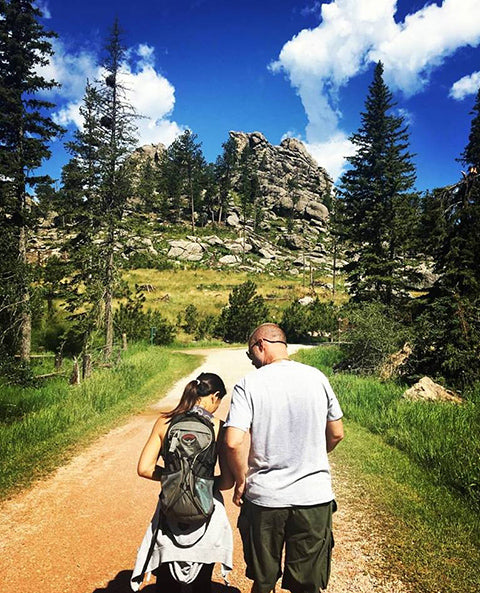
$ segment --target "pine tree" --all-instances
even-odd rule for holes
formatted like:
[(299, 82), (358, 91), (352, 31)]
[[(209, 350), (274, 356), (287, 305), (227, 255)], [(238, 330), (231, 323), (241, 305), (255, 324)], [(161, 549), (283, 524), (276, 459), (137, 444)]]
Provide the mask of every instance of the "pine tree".
[(238, 152), (236, 140), (232, 137), (222, 144), (223, 152), (217, 159), (215, 165), (216, 177), (218, 185), (219, 201), (218, 218), (218, 222), (221, 222), (223, 217), (227, 211), (231, 197), (231, 191), (233, 187), (233, 179), (238, 167)]
[(49, 141), (61, 133), (62, 129), (53, 122), (48, 113), (54, 104), (38, 98), (38, 93), (58, 86), (55, 81), (48, 81), (37, 72), (38, 68), (47, 64), (52, 51), (51, 41), (55, 34), (45, 30), (40, 22), (41, 12), (29, 0), (0, 0), (0, 223), (4, 231), (1, 244), (0, 270), (1, 278), (0, 314), (2, 327), (1, 339), (10, 355), (16, 350), (23, 361), (30, 358), (31, 339), (30, 284), (27, 250), (29, 230), (34, 223), (35, 211), (29, 191), (47, 179), (35, 173), (45, 159), (50, 156)]
[(189, 205), (190, 220), (193, 234), (195, 234), (195, 226), (196, 212), (201, 206), (201, 201), (206, 163), (201, 148), (201, 143), (197, 141), (197, 135), (187, 130), (175, 140), (166, 151), (166, 170), (169, 177), (173, 174), (178, 176), (181, 181), (180, 188), (176, 183), (172, 186), (176, 191), (180, 190), (180, 195), (176, 194), (176, 198), (184, 197)]
[(126, 214), (129, 198), (133, 195), (132, 180), (132, 164), (128, 158), (136, 143), (134, 121), (137, 116), (126, 95), (127, 91), (121, 80), (121, 69), (126, 51), (121, 40), (121, 31), (116, 20), (106, 46), (106, 56), (102, 64), (103, 68), (102, 78), (93, 84), (87, 84), (82, 110), (84, 129), (76, 132), (74, 141), (67, 146), (74, 156), (63, 170), (63, 190), (77, 230), (72, 238), (70, 252), (75, 263), (76, 274), (73, 279), (74, 288), (69, 305), (72, 311), (79, 313), (78, 319), (84, 319), (82, 333), (85, 344), (102, 314), (105, 338), (104, 354), (107, 359), (111, 356), (113, 348), (113, 295), (119, 280), (118, 259), (121, 254), (119, 249), (129, 224)]
[(351, 288), (353, 298), (360, 301), (378, 299), (386, 304), (392, 304), (394, 296), (405, 294), (406, 273), (405, 260), (409, 250), (416, 213), (416, 196), (413, 192), (415, 171), (408, 148), (408, 134), (402, 117), (390, 114), (395, 105), (391, 93), (383, 80), (383, 65), (378, 62), (365, 104), (365, 111), (361, 116), (362, 125), (350, 139), (357, 149), (356, 154), (347, 159), (351, 167), (341, 178), (336, 227), (340, 238), (345, 246), (348, 263), (345, 268)]
[(455, 185), (436, 192), (434, 204), (428, 208), (433, 215), (436, 227), (442, 229), (434, 243), (435, 270), (440, 277), (427, 295), (418, 305), (418, 317), (416, 325), (416, 344), (412, 366), (415, 372), (440, 377), (453, 386), (462, 389), (470, 386), (478, 380), (480, 373), (480, 296), (480, 177), (478, 173), (480, 165), (480, 90), (473, 109), (473, 118), (468, 142), (461, 156), (462, 162), (467, 165), (468, 173)]

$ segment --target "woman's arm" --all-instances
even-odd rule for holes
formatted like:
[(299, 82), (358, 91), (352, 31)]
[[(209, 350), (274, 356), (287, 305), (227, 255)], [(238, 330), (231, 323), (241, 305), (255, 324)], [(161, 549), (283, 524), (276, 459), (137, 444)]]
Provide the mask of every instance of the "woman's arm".
[(140, 456), (137, 467), (137, 472), (139, 476), (156, 481), (160, 481), (160, 469), (157, 465), (157, 461), (160, 453), (161, 444), (166, 432), (167, 426), (164, 418), (160, 417), (156, 422)]

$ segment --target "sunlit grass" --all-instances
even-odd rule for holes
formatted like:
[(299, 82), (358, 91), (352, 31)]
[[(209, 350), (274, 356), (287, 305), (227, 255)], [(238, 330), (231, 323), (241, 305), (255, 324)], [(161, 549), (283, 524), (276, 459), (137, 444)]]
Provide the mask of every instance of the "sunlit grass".
[[(382, 550), (385, 570), (395, 572), (417, 592), (474, 593), (478, 592), (478, 568), (480, 562), (480, 433), (479, 398), (473, 395), (470, 401), (460, 406), (428, 402), (410, 402), (400, 397), (407, 386), (372, 378), (333, 372), (332, 366), (341, 359), (341, 352), (332, 346), (300, 351), (296, 356), (301, 361), (318, 367), (327, 374), (343, 408), (346, 426), (346, 438), (332, 455), (340, 475), (346, 473), (349, 479), (362, 485), (378, 514), (378, 521), (385, 533), (386, 548)], [(361, 506), (365, 500), (351, 502)]]
[[(133, 292), (135, 285), (150, 285), (155, 289), (151, 292), (145, 292), (146, 301), (145, 306), (158, 310), (171, 322), (176, 322), (178, 314), (184, 312), (186, 307), (191, 304), (195, 305), (202, 315), (218, 315), (223, 307), (228, 303), (228, 296), (234, 287), (248, 280), (254, 281), (257, 286), (257, 292), (264, 297), (270, 310), (273, 321), (280, 321), (283, 310), (294, 300), (312, 294), (307, 278), (305, 287), (302, 277), (286, 274), (282, 277), (262, 273), (254, 274), (246, 272), (230, 270), (198, 269), (179, 268), (171, 270), (137, 269), (126, 272), (124, 278)], [(330, 290), (324, 287), (316, 286), (315, 291), (319, 298), (326, 301), (333, 300), (337, 303), (344, 302), (345, 294), (339, 291), (334, 298)], [(315, 283), (325, 283), (332, 282), (330, 278), (317, 273), (314, 277)]]
[(169, 349), (139, 345), (132, 348), (117, 367), (97, 370), (91, 378), (78, 386), (71, 386), (61, 377), (48, 380), (39, 388), (2, 387), (0, 398), (1, 419), (0, 426), (0, 461), (2, 468), (0, 479), (0, 496), (4, 497), (14, 490), (27, 485), (62, 463), (76, 444), (83, 442), (118, 423), (120, 419), (143, 408), (148, 402), (160, 399), (171, 385), (198, 365), (199, 357), (173, 352)]

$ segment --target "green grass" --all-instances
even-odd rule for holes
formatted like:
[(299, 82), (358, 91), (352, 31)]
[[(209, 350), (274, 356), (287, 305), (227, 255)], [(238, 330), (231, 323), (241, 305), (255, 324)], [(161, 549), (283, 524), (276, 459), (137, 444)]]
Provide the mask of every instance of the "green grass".
[[(234, 287), (248, 280), (253, 280), (257, 285), (257, 292), (265, 298), (273, 320), (280, 321), (283, 310), (295, 299), (301, 298), (311, 292), (308, 286), (303, 286), (301, 276), (271, 276), (267, 273), (254, 274), (232, 270), (200, 269), (190, 269), (185, 265), (184, 269), (180, 268), (168, 270), (137, 269), (126, 272), (123, 277), (133, 291), (136, 284), (142, 285), (149, 284), (155, 287), (154, 291), (145, 293), (146, 299), (145, 306), (160, 311), (171, 323), (176, 323), (178, 313), (183, 313), (189, 304), (194, 304), (202, 315), (218, 315), (223, 307), (228, 303), (228, 296)], [(316, 287), (317, 295), (323, 300), (331, 300), (332, 296), (329, 290)], [(345, 299), (344, 293), (337, 293), (335, 300), (342, 303)], [(331, 278), (320, 276), (315, 277), (316, 281), (331, 282)]]
[(387, 534), (383, 569), (394, 572), (404, 580), (412, 582), (414, 591), (429, 593), (473, 593), (478, 591), (478, 568), (480, 564), (479, 465), (480, 427), (478, 407), (474, 399), (460, 406), (405, 401), (401, 396), (406, 387), (392, 382), (383, 383), (374, 378), (332, 372), (332, 365), (341, 358), (340, 350), (330, 347), (299, 351), (296, 359), (322, 369), (328, 376), (345, 413), (346, 438), (333, 454), (334, 462), (347, 477), (362, 485), (379, 516), (379, 524)]
[(385, 442), (407, 453), (410, 458), (426, 469), (439, 484), (448, 486), (480, 510), (480, 408), (474, 396), (460, 406), (447, 403), (411, 402), (401, 397), (407, 386), (391, 382), (381, 382), (373, 377), (365, 377), (344, 373), (332, 374), (328, 371), (340, 355), (336, 349), (325, 348), (302, 351), (299, 356), (302, 361), (321, 368), (330, 376), (331, 383), (339, 398), (346, 417), (358, 423), (373, 432), (381, 435)]
[(379, 568), (381, 572), (398, 576), (405, 582), (411, 584), (411, 590), (417, 593), (478, 593), (478, 568), (480, 564), (480, 520), (477, 511), (450, 490), (432, 481), (431, 476), (404, 453), (384, 442), (382, 438), (353, 422), (346, 420), (345, 439), (332, 454), (333, 462), (339, 469), (338, 481), (343, 473), (366, 494), (352, 503), (361, 506), (368, 505), (376, 515), (378, 525), (369, 527), (382, 529), (386, 545), (382, 550), (383, 561)]
[(119, 365), (112, 369), (97, 370), (91, 378), (78, 386), (69, 386), (63, 377), (45, 381), (41, 387), (22, 388), (10, 386), (2, 386), (0, 398), (0, 410), (4, 411), (0, 419), (0, 461), (2, 468), (0, 479), (0, 498), (4, 497), (57, 467), (67, 459), (77, 445), (83, 444), (93, 437), (117, 424), (130, 414), (140, 410), (148, 403), (161, 398), (172, 384), (199, 364), (199, 357), (173, 352), (169, 349), (139, 345), (130, 349)]

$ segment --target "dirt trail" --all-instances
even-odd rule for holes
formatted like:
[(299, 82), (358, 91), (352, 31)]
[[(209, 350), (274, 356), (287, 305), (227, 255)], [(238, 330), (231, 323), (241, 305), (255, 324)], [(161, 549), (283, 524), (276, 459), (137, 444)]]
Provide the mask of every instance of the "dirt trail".
[[(136, 477), (136, 465), (139, 454), (160, 409), (168, 408), (178, 399), (186, 382), (206, 370), (219, 373), (225, 381), (229, 394), (237, 379), (252, 368), (242, 349), (195, 351), (207, 356), (206, 361), (190, 376), (177, 383), (165, 398), (146, 412), (130, 419), (126, 424), (109, 432), (49, 478), (3, 504), (0, 510), (0, 580), (2, 593), (128, 593), (129, 578), (139, 544), (157, 501), (158, 484)], [(339, 510), (335, 517), (336, 544), (329, 593), (405, 593), (406, 589), (401, 582), (383, 581), (376, 577), (382, 537), (371, 528), (371, 518), (366, 510), (359, 511), (354, 502), (361, 495), (342, 472), (333, 468)], [(215, 571), (215, 592), (248, 593), (251, 583), (245, 577), (239, 537), (235, 528), (237, 511), (230, 501), (231, 493), (226, 492), (225, 498), (235, 537), (235, 566), (231, 576), (231, 588), (222, 587), (219, 572)], [(225, 418), (229, 403), (226, 397), (218, 411), (220, 417)], [(154, 593), (154, 587), (147, 585), (142, 589), (146, 593)]]

